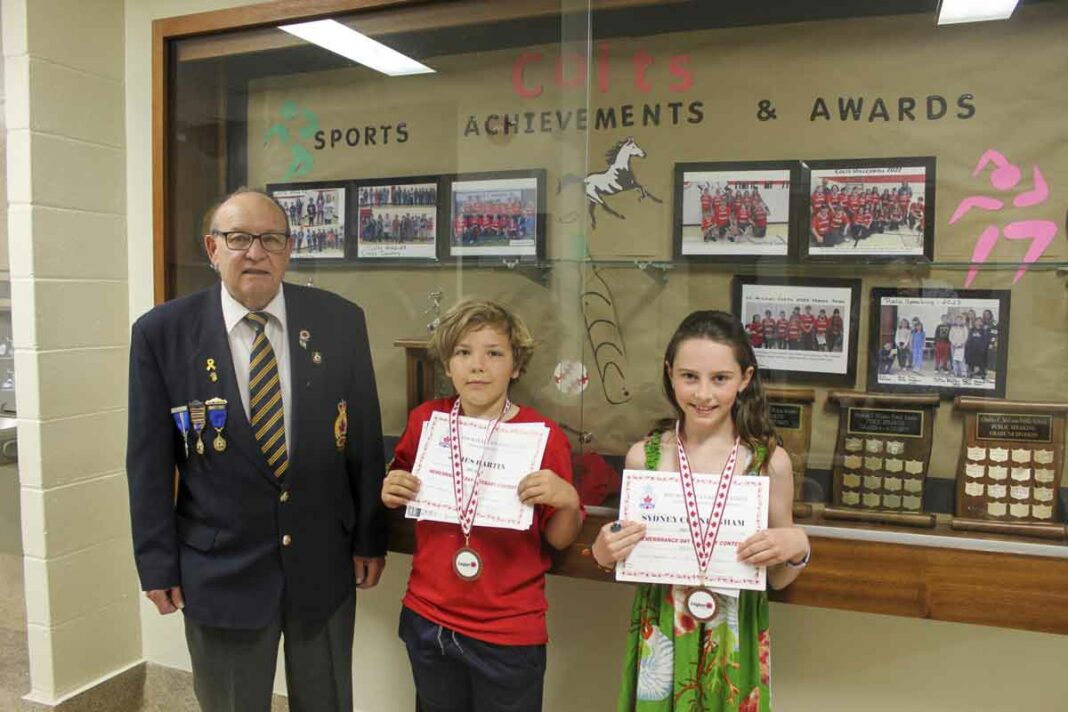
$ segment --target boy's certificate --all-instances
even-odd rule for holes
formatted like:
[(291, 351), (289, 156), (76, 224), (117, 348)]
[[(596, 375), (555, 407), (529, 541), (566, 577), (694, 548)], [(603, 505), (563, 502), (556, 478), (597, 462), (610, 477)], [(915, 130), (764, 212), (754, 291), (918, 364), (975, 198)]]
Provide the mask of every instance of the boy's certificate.
[[(617, 580), (698, 586), (702, 585), (716, 589), (765, 589), (767, 567), (756, 567), (736, 561), (738, 546), (752, 534), (767, 528), (768, 518), (769, 478), (756, 476), (740, 476), (733, 479), (721, 525), (705, 578), (702, 583), (687, 516), (683, 490), (678, 472), (624, 470), (619, 519), (646, 524), (646, 535), (625, 560), (619, 563), (616, 570)], [(720, 476), (694, 473), (693, 478), (699, 513), (703, 525), (710, 512)]]
[[(534, 507), (520, 502), (517, 492), (518, 483), (527, 475), (540, 469), (550, 429), (541, 423), (500, 423), (483, 453), (483, 446), (491, 421), (461, 416), (460, 425), (464, 480), (464, 506), (470, 495), (479, 460), (483, 459), (474, 526), (527, 530), (533, 522)], [(436, 411), (424, 425), (412, 472), (421, 482), (419, 493), (406, 508), (406, 518), (453, 523), (459, 523), (453, 481), (449, 435), (449, 415)]]

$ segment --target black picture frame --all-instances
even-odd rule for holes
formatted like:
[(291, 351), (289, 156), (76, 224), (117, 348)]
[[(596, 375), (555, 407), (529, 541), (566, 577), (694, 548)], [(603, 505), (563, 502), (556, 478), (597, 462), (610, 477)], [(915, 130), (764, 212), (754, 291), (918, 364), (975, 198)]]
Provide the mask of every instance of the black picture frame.
[[(936, 158), (931, 156), (809, 160), (801, 162), (801, 180), (802, 198), (797, 220), (796, 231), (801, 261), (823, 262), (880, 263), (892, 262), (929, 263), (934, 259), (934, 225), (936, 194)], [(881, 224), (877, 218), (881, 213), (872, 210), (868, 228), (864, 230), (864, 210), (849, 209), (850, 232), (834, 245), (823, 247), (816, 245), (812, 232), (814, 185), (833, 184), (831, 188), (855, 184), (863, 190), (881, 185), (899, 188), (902, 178), (909, 187), (911, 197), (900, 221), (895, 226), (892, 208), (887, 208)], [(901, 207), (900, 199), (893, 197), (888, 205)], [(886, 203), (883, 195), (875, 206), (881, 210)], [(917, 185), (923, 185), (922, 196), (916, 196)], [(829, 208), (827, 216), (831, 222), (835, 217)], [(922, 171), (922, 181), (907, 179), (916, 177)], [(923, 205), (918, 207), (919, 197), (923, 197)], [(859, 203), (871, 208), (872, 202)], [(834, 239), (834, 233), (823, 239)], [(915, 241), (915, 245), (906, 244)]]
[[(542, 168), (488, 172), (474, 172), (454, 174), (443, 177), (446, 199), (446, 218), (442, 224), (443, 243), (442, 260), (446, 262), (509, 265), (544, 262), (546, 250), (546, 171)], [(519, 197), (519, 213), (512, 215), (491, 215), (487, 212), (473, 213), (457, 213), (462, 201), (479, 205), (475, 197), (480, 193), (484, 194), (491, 205), (511, 210), (509, 197)], [(468, 233), (476, 227), (469, 222), (463, 226), (469, 215), (471, 220), (492, 221), (497, 217), (502, 224), (499, 228), (494, 221), (490, 228), (494, 234), (492, 240), (498, 243), (502, 238), (507, 244), (485, 244), (486, 238), (480, 234), (483, 226), (479, 223), (475, 234)], [(497, 232), (517, 230), (521, 230), (522, 237), (512, 238), (497, 236)], [(514, 217), (523, 219), (517, 226), (509, 220)], [(499, 195), (519, 191), (519, 196)], [(532, 218), (534, 222), (533, 228), (528, 224)], [(458, 219), (461, 232), (457, 235)]]
[[(314, 181), (267, 184), (265, 191), (281, 204), (286, 213), (293, 244), (291, 259), (299, 262), (332, 263), (344, 261), (349, 257), (351, 244), (350, 227), (352, 181)], [(328, 211), (316, 207), (314, 213), (308, 212), (306, 200), (309, 195), (324, 196), (323, 206), (333, 205), (333, 209)], [(339, 219), (322, 222), (321, 215), (328, 213)], [(294, 218), (296, 209), (302, 210), (300, 219)], [(332, 202), (325, 198), (332, 193), (335, 197)], [(291, 200), (298, 196), (289, 194), (301, 194), (299, 201)], [(330, 227), (334, 228), (332, 238)], [(340, 246), (335, 245), (340, 238)]]
[[(770, 160), (765, 161), (694, 162), (676, 163), (674, 169), (673, 259), (696, 262), (751, 263), (779, 263), (797, 259), (797, 215), (803, 194), (801, 190), (801, 163), (795, 160)], [(759, 235), (755, 217), (750, 217), (750, 227), (735, 237), (737, 229), (737, 209), (728, 208), (730, 224), (725, 229), (717, 226), (718, 199), (726, 190), (740, 186), (747, 191), (756, 188), (768, 212), (764, 235)], [(710, 196), (714, 206), (708, 212), (701, 204), (701, 184), (716, 192)], [(764, 240), (781, 239), (781, 249), (771, 249), (773, 244)], [(777, 186), (785, 181), (785, 192)]]
[[(753, 346), (762, 378), (769, 382), (806, 383), (845, 387), (852, 387), (856, 380), (862, 285), (860, 279), (846, 279), (737, 275), (732, 279), (732, 310), (751, 334), (752, 314), (759, 314), (762, 323), (766, 312), (769, 308), (776, 323), (776, 342), (770, 346)], [(808, 339), (799, 323), (796, 341), (790, 328), (795, 307), (799, 318), (804, 314), (806, 304), (814, 321)], [(828, 321), (824, 328), (824, 345), (820, 345), (815, 322), (821, 308), (825, 310)], [(831, 341), (831, 322), (835, 308), (839, 310), (842, 329), (835, 342)], [(784, 312), (787, 323), (785, 342), (779, 337), (781, 316), (778, 312)]]
[[(426, 175), (357, 180), (353, 182), (351, 244), (351, 259), (364, 265), (431, 264), (441, 261), (444, 208), (442, 181), (440, 175)], [(422, 236), (396, 240), (394, 233), (427, 232), (425, 228), (404, 220), (414, 218), (430, 218), (429, 237)], [(422, 191), (433, 189), (433, 201), (426, 204)], [(365, 218), (370, 217), (378, 220), (379, 227), (371, 227)], [(383, 219), (394, 224), (382, 226)], [(383, 199), (397, 202), (383, 203)]]
[[(869, 332), (868, 390), (875, 392), (936, 392), (945, 399), (958, 395), (1004, 398), (1006, 391), (1011, 299), (1011, 290), (935, 289), (876, 288), (871, 289)], [(938, 326), (943, 312), (950, 318), (950, 329), (955, 325), (957, 315), (977, 310), (977, 318), (984, 322), (988, 308), (994, 321), (986, 326), (988, 333), (983, 347), (984, 334), (976, 334), (974, 343), (968, 323), (963, 362), (968, 375), (976, 365), (984, 377), (958, 376), (953, 342), (957, 340), (950, 331), (950, 373), (939, 369), (944, 348), (939, 346)], [(901, 350), (898, 346), (897, 331), (903, 317), (912, 328), (912, 317), (921, 318), (924, 336), (919, 370), (915, 368), (915, 349), (911, 348), (904, 362), (910, 364), (910, 369), (904, 368)], [(884, 350), (891, 332), (894, 362), (887, 364)], [(888, 331), (891, 318), (893, 322), (893, 332)]]

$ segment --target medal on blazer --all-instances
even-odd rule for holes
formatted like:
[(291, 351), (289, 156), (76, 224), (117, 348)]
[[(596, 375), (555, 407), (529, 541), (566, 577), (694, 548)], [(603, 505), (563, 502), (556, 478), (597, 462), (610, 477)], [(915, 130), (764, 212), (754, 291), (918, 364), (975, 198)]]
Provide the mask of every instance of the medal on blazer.
[(206, 423), (205, 403), (198, 401), (193, 401), (189, 403), (189, 413), (193, 431), (196, 437), (195, 444), (195, 450), (198, 455), (204, 455), (205, 449), (201, 436)]
[(307, 349), (307, 345), (310, 338), (310, 332), (306, 329), (304, 329), (299, 331), (298, 338), (299, 344), (302, 349)]
[(712, 510), (703, 528), (698, 509), (692, 472), (682, 442), (679, 424), (677, 422), (675, 432), (680, 475), (691, 541), (697, 560), (702, 583), (690, 592), (686, 599), (686, 609), (694, 619), (701, 622), (707, 622), (715, 616), (718, 607), (716, 595), (704, 583), (706, 574), (716, 542), (736, 467), (740, 440), (736, 438), (724, 470), (720, 477), (714, 497)]
[(217, 370), (214, 358), (206, 358), (206, 370), (209, 374), (209, 378), (212, 382), (216, 382), (218, 379)]
[(480, 476), (488, 445), (498, 426), (511, 406), (507, 396), (502, 410), (487, 429), (470, 494), (465, 507), (463, 491), (463, 469), (460, 439), (460, 398), (455, 401), (449, 417), (450, 436), (451, 466), (458, 520), (464, 537), (464, 546), (457, 550), (453, 561), (454, 571), (458, 577), (466, 581), (475, 581), (481, 576), (483, 565), (480, 555), (470, 545), (470, 536), (477, 509)]
[(171, 408), (171, 413), (176, 425), (182, 436), (182, 441), (185, 457), (189, 458), (189, 452), (188, 435), (190, 428), (190, 416), (188, 407), (184, 405)]
[(347, 427), (348, 423), (347, 416), (347, 402), (344, 400), (340, 400), (337, 406), (338, 414), (334, 423), (334, 432), (336, 444), (338, 451), (344, 451), (347, 440)]
[(208, 420), (213, 428), (216, 430), (216, 435), (212, 442), (213, 448), (220, 453), (226, 450), (227, 444), (225, 439), (222, 434), (224, 428), (227, 420), (227, 400), (216, 397), (205, 402)]

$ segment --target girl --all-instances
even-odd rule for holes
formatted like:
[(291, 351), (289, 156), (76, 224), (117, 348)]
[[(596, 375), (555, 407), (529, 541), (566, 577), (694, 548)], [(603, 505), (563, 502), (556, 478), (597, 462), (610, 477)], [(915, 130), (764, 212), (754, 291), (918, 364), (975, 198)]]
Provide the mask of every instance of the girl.
[(951, 347), (952, 369), (953, 374), (958, 377), (966, 377), (965, 352), (965, 348), (969, 333), (966, 323), (966, 315), (958, 313), (954, 325), (950, 328), (949, 335), (949, 339)]
[[(693, 472), (722, 472), (737, 442), (738, 450), (737, 473), (771, 477), (769, 528), (746, 539), (737, 549), (739, 561), (768, 568), (768, 583), (777, 590), (791, 583), (808, 560), (809, 543), (805, 532), (792, 524), (793, 479), (789, 456), (777, 443), (754, 355), (740, 321), (721, 311), (697, 311), (683, 321), (668, 344), (663, 365), (663, 389), (678, 418), (631, 447), (626, 457), (626, 468), (669, 471), (679, 470), (678, 447), (682, 446)], [(689, 589), (682, 586), (643, 584), (638, 587), (632, 611), (631, 634), (618, 710), (643, 712), (681, 710), (757, 712), (769, 710), (770, 647), (767, 593), (743, 589), (738, 598), (717, 594), (718, 612), (710, 622), (700, 625), (688, 614), (685, 603)], [(627, 557), (644, 535), (644, 525), (618, 521), (602, 528), (593, 547), (594, 558), (606, 568)]]
[(911, 361), (912, 353), (911, 349), (912, 343), (911, 330), (907, 319), (902, 318), (899, 322), (895, 337), (895, 344), (898, 351), (899, 369), (903, 371), (912, 366)]
[(975, 318), (971, 322), (965, 347), (965, 360), (968, 365), (968, 371), (967, 376), (985, 379), (987, 374), (987, 359), (990, 340), (990, 329), (985, 321)]
[(919, 319), (914, 317), (913, 322), (911, 338), (911, 345), (912, 353), (911, 358), (912, 362), (911, 367), (914, 372), (920, 372), (922, 368), (923, 358), (923, 353), (926, 341), (926, 334), (922, 323)]
[[(523, 321), (500, 305), (490, 302), (468, 300), (457, 304), (444, 315), (431, 340), (430, 349), (441, 361), (459, 396), (430, 401), (413, 410), (382, 488), (382, 502), (391, 509), (408, 504), (420, 489), (420, 481), (411, 473), (424, 423), (437, 411), (500, 422), (545, 424), (550, 430), (540, 469), (526, 476), (518, 485), (517, 495), (522, 502), (536, 506), (533, 525), (526, 531), (478, 527), (470, 529), (468, 542), (459, 524), (422, 521), (416, 522), (416, 548), (398, 632), (408, 651), (421, 709), (425, 712), (487, 712), (496, 711), (535, 712), (541, 709), (546, 637), (544, 577), (551, 563), (545, 542), (558, 550), (570, 546), (580, 530), (583, 510), (572, 480), (569, 442), (559, 426), (530, 408), (510, 403), (507, 389), (524, 372), (533, 351), (533, 339)], [(480, 561), (477, 578), (461, 577), (460, 567), (473, 565), (461, 561), (461, 549), (476, 551)], [(467, 508), (473, 496), (465, 490), (462, 501)], [(463, 460), (481, 458), (476, 451)]]

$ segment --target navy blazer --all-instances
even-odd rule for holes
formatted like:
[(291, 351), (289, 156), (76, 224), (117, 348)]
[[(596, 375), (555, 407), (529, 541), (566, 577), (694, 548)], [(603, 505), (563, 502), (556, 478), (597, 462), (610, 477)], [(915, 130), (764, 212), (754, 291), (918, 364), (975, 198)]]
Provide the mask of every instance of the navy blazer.
[[(292, 395), (288, 470), (281, 482), (274, 477), (253, 435), (239, 395), (221, 304), (220, 283), (209, 288), (158, 306), (136, 321), (131, 336), (127, 465), (135, 558), (143, 590), (182, 586), (187, 617), (209, 627), (259, 629), (280, 612), (313, 624), (324, 621), (356, 586), (352, 556), (384, 557), (388, 535), (379, 491), (385, 471), (379, 406), (364, 315), (360, 308), (336, 294), (284, 283)], [(170, 408), (217, 397), (227, 400), (226, 449), (219, 453), (211, 445), (216, 433), (209, 423), (203, 432), (204, 455), (196, 454), (192, 435), (188, 459)], [(340, 449), (334, 432), (341, 403), (347, 412), (347, 442)], [(214, 362), (217, 379), (212, 380), (208, 360)], [(302, 346), (299, 337), (303, 330), (309, 336)], [(176, 497), (174, 473), (179, 473)]]

